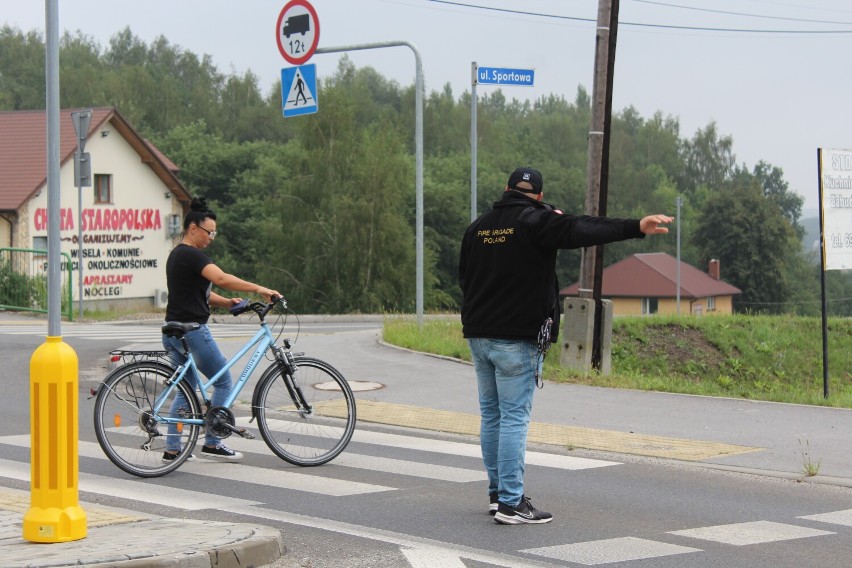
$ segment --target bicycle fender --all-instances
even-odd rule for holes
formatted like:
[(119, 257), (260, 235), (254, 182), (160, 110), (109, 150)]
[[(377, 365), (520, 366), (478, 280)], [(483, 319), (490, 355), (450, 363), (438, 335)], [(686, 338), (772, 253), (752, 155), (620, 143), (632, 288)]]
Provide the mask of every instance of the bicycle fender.
[(172, 374), (175, 369), (169, 365), (153, 360), (148, 360), (144, 361), (132, 362), (118, 366), (108, 373), (100, 382), (98, 388), (99, 389), (101, 385), (107, 382), (114, 375), (122, 372), (129, 367), (136, 367), (142, 365), (160, 369), (168, 374)]

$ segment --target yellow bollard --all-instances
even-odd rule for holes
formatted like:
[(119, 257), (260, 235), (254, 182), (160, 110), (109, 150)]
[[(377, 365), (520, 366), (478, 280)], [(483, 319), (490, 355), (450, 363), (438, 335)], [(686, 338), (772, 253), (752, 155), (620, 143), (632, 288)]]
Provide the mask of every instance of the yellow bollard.
[(30, 363), (31, 473), (31, 506), (23, 518), (23, 538), (30, 541), (48, 543), (78, 540), (87, 537), (86, 515), (78, 502), (78, 359), (74, 350), (59, 337), (47, 337), (45, 342), (34, 351)]

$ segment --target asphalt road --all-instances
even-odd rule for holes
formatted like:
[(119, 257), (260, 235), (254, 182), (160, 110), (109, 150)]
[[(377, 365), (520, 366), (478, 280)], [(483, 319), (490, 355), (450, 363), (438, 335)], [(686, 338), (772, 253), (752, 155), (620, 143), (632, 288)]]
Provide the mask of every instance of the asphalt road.
[[(742, 567), (757, 568), (795, 567), (848, 568), (852, 543), (852, 491), (846, 488), (715, 470), (668, 460), (546, 446), (529, 448), (537, 465), (527, 466), (527, 491), (536, 505), (555, 514), (553, 523), (534, 526), (499, 526), (488, 516), (486, 489), (475, 437), (360, 422), (351, 446), (336, 461), (319, 468), (297, 468), (276, 459), (260, 440), (228, 439), (228, 443), (247, 454), (242, 464), (212, 464), (200, 459), (161, 479), (142, 480), (123, 474), (99, 453), (91, 426), (93, 401), (86, 398), (90, 380), (103, 368), (106, 351), (115, 347), (115, 339), (77, 337), (66, 339), (79, 355), (81, 373), (80, 428), (82, 494), (87, 501), (173, 517), (260, 523), (282, 529), (287, 554), (267, 568), (447, 567), (456, 568), (599, 565), (638, 568)], [(448, 405), (461, 411), (476, 407), (471, 368), (462, 368), (452, 386), (437, 394), (429, 381), (440, 368), (412, 353), (408, 359), (377, 343), (374, 330), (314, 328), (305, 323), (299, 345), (311, 354), (329, 360), (352, 379), (370, 379), (369, 369), (391, 360), (401, 375), (399, 382), (384, 380), (386, 389), (407, 390), (397, 396), (427, 408), (436, 397), (446, 397)], [(6, 392), (0, 403), (8, 424), (0, 444), (4, 460), (19, 464), (17, 471), (26, 472), (30, 449), (14, 437), (28, 433), (28, 360), (44, 338), (1, 334)], [(26, 476), (0, 476), (1, 485), (26, 490)], [(225, 351), (238, 347), (239, 338), (221, 340)], [(379, 397), (361, 392), (362, 401)], [(549, 396), (547, 387), (535, 396)]]

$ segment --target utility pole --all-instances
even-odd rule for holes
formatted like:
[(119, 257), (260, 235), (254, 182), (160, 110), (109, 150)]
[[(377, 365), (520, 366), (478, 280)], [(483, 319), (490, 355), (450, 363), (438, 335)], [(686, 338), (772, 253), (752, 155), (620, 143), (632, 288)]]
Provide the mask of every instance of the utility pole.
[[(609, 147), (612, 109), (612, 96), (619, 4), (619, 0), (599, 0), (597, 26), (591, 120), (588, 145), (587, 186), (585, 214), (595, 216), (606, 216), (607, 203)], [(601, 369), (602, 315), (603, 310), (601, 298), (603, 259), (603, 245), (585, 248), (582, 256), (580, 290), (591, 290), (595, 305), (592, 357), (592, 366), (596, 369)]]

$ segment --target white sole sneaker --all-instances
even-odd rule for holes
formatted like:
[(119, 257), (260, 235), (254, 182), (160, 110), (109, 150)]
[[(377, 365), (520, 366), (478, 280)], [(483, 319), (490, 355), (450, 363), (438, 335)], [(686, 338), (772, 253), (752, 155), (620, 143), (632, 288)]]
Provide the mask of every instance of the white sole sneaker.
[(200, 452), (200, 456), (205, 458), (229, 461), (238, 461), (243, 459), (244, 455), (242, 453), (226, 448), (224, 452), (218, 447), (210, 451), (205, 445)]

